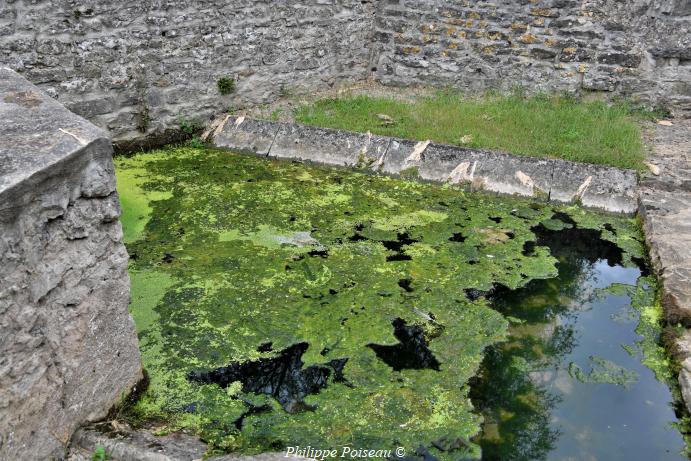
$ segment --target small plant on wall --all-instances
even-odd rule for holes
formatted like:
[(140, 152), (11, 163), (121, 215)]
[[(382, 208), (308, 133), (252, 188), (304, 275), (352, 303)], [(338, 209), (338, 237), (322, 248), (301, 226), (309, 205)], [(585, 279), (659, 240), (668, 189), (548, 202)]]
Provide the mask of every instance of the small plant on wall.
[(217, 82), (217, 84), (219, 91), (222, 95), (227, 95), (233, 93), (235, 90), (236, 83), (233, 77), (224, 76), (220, 78)]
[(94, 451), (92, 455), (92, 461), (108, 461), (109, 459), (108, 453), (106, 452), (105, 448), (101, 446), (97, 446)]

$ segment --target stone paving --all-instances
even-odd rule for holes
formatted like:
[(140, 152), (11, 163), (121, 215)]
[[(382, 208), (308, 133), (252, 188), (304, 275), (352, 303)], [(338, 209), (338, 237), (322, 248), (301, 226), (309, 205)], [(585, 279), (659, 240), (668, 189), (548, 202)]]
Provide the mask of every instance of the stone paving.
[(679, 380), (686, 407), (691, 411), (691, 119), (677, 119), (668, 124), (656, 124), (652, 139), (653, 152), (649, 158), (651, 172), (642, 177), (639, 193), (639, 212), (642, 218), (653, 266), (663, 285), (662, 297), (665, 319), (670, 326), (680, 325), (688, 329), (669, 346), (682, 364)]

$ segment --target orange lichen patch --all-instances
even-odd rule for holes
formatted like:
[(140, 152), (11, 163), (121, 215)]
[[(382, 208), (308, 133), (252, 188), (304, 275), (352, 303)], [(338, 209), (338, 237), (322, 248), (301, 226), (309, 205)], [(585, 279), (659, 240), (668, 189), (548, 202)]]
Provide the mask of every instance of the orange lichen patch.
[(449, 18), (449, 19), (445, 21), (445, 22), (449, 24), (461, 26), (465, 24), (466, 21), (462, 18)]
[(538, 18), (534, 20), (533, 21), (533, 25), (538, 26), (544, 26), (545, 22), (545, 19), (543, 18)]
[(557, 43), (557, 41), (555, 39), (551, 38), (547, 38), (545, 41), (545, 45), (552, 47), (556, 45)]
[(553, 11), (552, 9), (546, 8), (533, 8), (530, 12), (531, 17), (532, 16), (551, 17), (556, 17), (558, 14)]
[(425, 43), (432, 43), (436, 42), (435, 38), (434, 36), (425, 34), (425, 35), (422, 36), (422, 41)]
[(537, 41), (537, 37), (535, 35), (528, 33), (522, 35), (518, 38), (518, 42), (519, 41), (526, 44), (531, 44)]
[(527, 31), (528, 27), (527, 25), (519, 23), (514, 22), (510, 26), (512, 30)]

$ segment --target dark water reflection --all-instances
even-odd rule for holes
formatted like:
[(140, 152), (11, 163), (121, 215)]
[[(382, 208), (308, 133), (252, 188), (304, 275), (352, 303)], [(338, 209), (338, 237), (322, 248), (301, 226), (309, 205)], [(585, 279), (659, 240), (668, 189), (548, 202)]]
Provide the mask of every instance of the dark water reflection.
[[(549, 280), (535, 280), (523, 289), (496, 293), (493, 300), (496, 309), (515, 319), (508, 341), (488, 351), (480, 374), (473, 384), (471, 395), (476, 406), (486, 418), (480, 442), (485, 460), (662, 460), (685, 459), (680, 453), (684, 446), (682, 436), (672, 424), (676, 421), (669, 387), (656, 379), (652, 371), (642, 364), (640, 354), (631, 354), (622, 346), (632, 345), (641, 338), (635, 331), (639, 314), (630, 308), (631, 300), (627, 295), (600, 293), (601, 289), (616, 284), (636, 285), (641, 269), (622, 267), (620, 255), (593, 236), (558, 236), (555, 232), (537, 243), (550, 246), (553, 255), (559, 259), (559, 277)], [(605, 359), (637, 375), (636, 382), (627, 386), (608, 383), (581, 382), (568, 371), (570, 363), (588, 371), (593, 364), (591, 356)]]

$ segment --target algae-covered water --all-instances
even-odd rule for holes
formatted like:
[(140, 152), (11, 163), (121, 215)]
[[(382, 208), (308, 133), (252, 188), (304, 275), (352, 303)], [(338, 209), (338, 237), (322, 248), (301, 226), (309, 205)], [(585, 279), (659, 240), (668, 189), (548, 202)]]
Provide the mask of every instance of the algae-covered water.
[[(131, 256), (132, 313), (137, 326), (143, 358), (150, 380), (147, 391), (129, 411), (130, 420), (165, 430), (196, 432), (217, 451), (251, 453), (285, 450), (288, 446), (390, 450), (393, 458), (404, 451), (409, 459), (559, 459), (652, 459), (625, 457), (617, 444), (646, 445), (655, 459), (672, 459), (684, 447), (673, 423), (668, 364), (658, 342), (660, 309), (655, 297), (655, 281), (645, 273), (643, 240), (634, 220), (568, 208), (464, 192), (459, 188), (264, 159), (204, 148), (178, 147), (116, 159), (125, 241)], [(605, 416), (611, 416), (611, 436), (604, 432)]]

